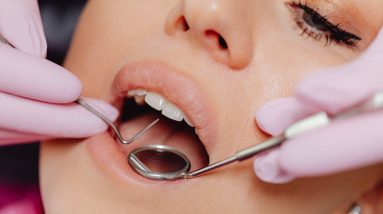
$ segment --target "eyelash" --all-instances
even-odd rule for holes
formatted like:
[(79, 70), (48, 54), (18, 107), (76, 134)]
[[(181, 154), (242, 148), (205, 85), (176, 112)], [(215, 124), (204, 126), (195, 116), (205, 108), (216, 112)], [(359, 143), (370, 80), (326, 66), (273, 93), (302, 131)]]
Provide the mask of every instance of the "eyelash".
[(325, 46), (329, 46), (334, 42), (337, 44), (352, 48), (356, 47), (361, 38), (357, 36), (342, 29), (339, 24), (332, 24), (326, 17), (321, 15), (318, 11), (313, 9), (306, 4), (308, 3), (303, 4), (299, 1), (300, 2), (295, 2), (287, 3), (288, 6), (294, 10), (295, 16), (295, 22), (298, 27), (302, 30), (301, 35), (306, 35), (316, 40), (321, 41), (323, 38), (325, 41)]

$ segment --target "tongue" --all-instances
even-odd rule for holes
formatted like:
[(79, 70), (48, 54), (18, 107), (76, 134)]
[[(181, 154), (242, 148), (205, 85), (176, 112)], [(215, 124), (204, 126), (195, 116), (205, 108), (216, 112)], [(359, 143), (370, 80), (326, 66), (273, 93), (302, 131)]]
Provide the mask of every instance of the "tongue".
[[(180, 123), (161, 117), (159, 122), (138, 139), (129, 145), (121, 145), (123, 150), (128, 154), (132, 150), (138, 147), (157, 144), (170, 146), (181, 152), (188, 157), (191, 163), (191, 170), (198, 169), (207, 165), (208, 163), (208, 156), (204, 147), (194, 132), (194, 129)], [(145, 127), (153, 121), (158, 118), (156, 115), (150, 114), (146, 114), (123, 123), (120, 126), (120, 130), (125, 138), (129, 138)]]

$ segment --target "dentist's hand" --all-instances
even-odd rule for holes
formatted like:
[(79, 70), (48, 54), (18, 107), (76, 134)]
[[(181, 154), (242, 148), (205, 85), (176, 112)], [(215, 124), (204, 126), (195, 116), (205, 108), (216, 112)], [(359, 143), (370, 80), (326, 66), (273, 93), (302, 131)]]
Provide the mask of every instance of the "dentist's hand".
[[(44, 59), (46, 52), (46, 43), (38, 7), (36, 0), (0, 0), (0, 35), (15, 47), (15, 49), (0, 43), (0, 145), (37, 140), (50, 137), (87, 137), (108, 128), (102, 121), (78, 105), (71, 103), (79, 97), (82, 89), (80, 81), (73, 75), (63, 68), (51, 62)], [(117, 110), (105, 102), (88, 99), (88, 102), (113, 120), (117, 117)]]
[[(325, 175), (358, 168), (383, 162), (383, 110), (375, 112), (363, 114), (352, 119), (335, 122), (327, 127), (304, 134), (286, 142), (280, 147), (263, 156), (256, 159), (254, 163), (254, 169), (257, 176), (264, 181), (274, 183), (286, 183), (296, 178)], [(320, 111), (325, 111), (333, 114), (353, 106), (369, 98), (373, 93), (383, 90), (383, 29), (368, 50), (357, 59), (351, 63), (338, 67), (321, 71), (310, 76), (298, 85), (296, 92), (293, 97), (281, 99), (267, 104), (257, 112), (256, 118), (259, 125), (264, 131), (272, 135), (280, 134), (291, 124), (298, 120)]]

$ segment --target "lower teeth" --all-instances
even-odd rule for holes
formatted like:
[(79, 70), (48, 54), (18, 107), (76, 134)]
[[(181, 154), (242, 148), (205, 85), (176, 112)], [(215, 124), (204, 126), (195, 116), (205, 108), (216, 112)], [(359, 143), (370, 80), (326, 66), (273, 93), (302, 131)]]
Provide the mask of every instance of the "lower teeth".
[(143, 105), (145, 104), (145, 97), (143, 96), (135, 96), (134, 99), (137, 104), (142, 106)]

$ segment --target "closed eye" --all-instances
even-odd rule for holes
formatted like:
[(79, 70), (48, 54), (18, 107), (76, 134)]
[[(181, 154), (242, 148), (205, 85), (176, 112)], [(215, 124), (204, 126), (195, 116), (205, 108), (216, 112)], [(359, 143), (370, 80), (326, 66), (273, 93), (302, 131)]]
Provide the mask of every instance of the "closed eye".
[(296, 25), (302, 30), (301, 35), (305, 35), (310, 37), (318, 41), (325, 41), (325, 45), (328, 46), (334, 43), (348, 47), (353, 48), (357, 46), (358, 42), (362, 40), (360, 37), (343, 29), (339, 24), (334, 24), (330, 22), (327, 18), (319, 13), (318, 10), (315, 10), (307, 5), (307, 3), (303, 4), (300, 2), (291, 2), (286, 4), (291, 10), (293, 14)]

